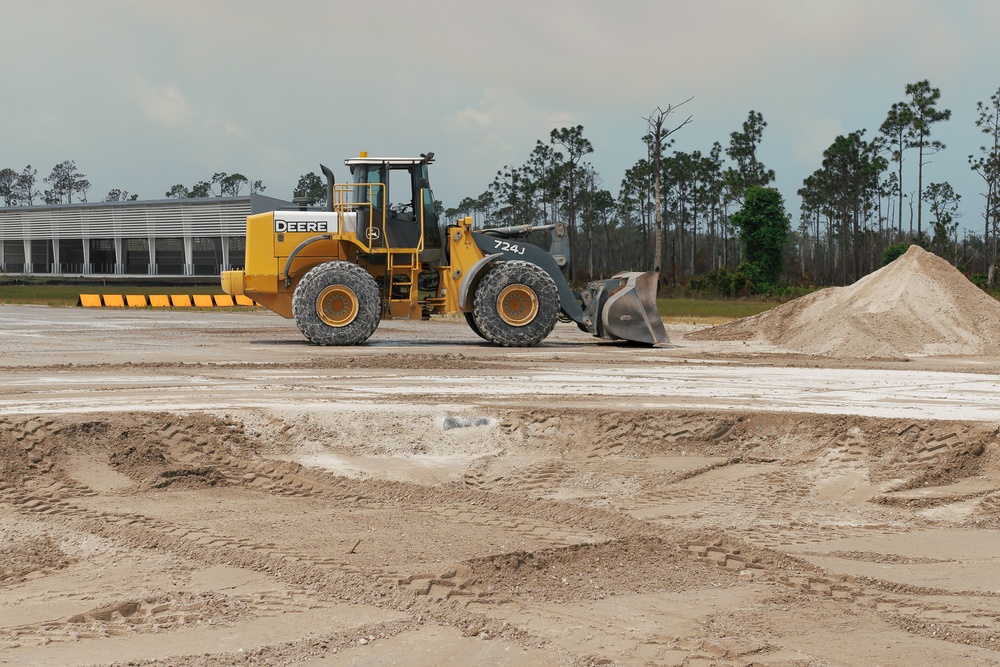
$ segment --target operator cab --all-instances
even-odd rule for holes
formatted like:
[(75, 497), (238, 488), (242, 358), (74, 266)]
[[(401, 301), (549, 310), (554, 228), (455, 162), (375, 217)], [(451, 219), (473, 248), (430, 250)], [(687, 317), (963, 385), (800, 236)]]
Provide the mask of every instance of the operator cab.
[(355, 203), (370, 205), (359, 207), (359, 233), (369, 240), (372, 247), (400, 250), (422, 248), (418, 259), (423, 262), (437, 261), (442, 255), (442, 245), (433, 195), (429, 185), (428, 166), (433, 160), (433, 153), (414, 158), (370, 158), (363, 152), (360, 158), (344, 160), (351, 172), (353, 183), (366, 186), (353, 188)]

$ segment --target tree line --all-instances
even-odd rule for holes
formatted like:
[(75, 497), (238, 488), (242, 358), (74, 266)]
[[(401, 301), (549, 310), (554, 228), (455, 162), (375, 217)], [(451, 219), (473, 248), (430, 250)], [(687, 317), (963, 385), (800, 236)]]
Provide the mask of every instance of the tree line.
[(84, 174), (79, 172), (74, 161), (67, 160), (55, 165), (49, 175), (41, 181), (50, 187), (46, 187), (39, 182), (37, 169), (28, 164), (20, 172), (10, 168), (0, 169), (0, 196), (5, 206), (32, 206), (37, 202), (49, 205), (68, 203), (72, 203), (75, 195), (81, 201), (86, 202), (88, 193), (91, 188), (91, 184)]
[[(726, 142), (715, 141), (707, 150), (676, 151), (674, 135), (692, 120), (675, 115), (686, 102), (655, 109), (645, 120), (641, 157), (625, 171), (615, 196), (590, 160), (595, 149), (581, 126), (553, 128), (546, 139), (538, 139), (522, 164), (502, 165), (481, 195), (465, 197), (452, 208), (441, 207), (445, 219), (471, 216), (478, 227), (545, 224), (560, 220), (567, 222), (573, 258), (572, 278), (579, 281), (608, 276), (621, 270), (660, 269), (664, 282), (675, 287), (709, 287), (724, 294), (785, 285), (820, 286), (851, 283), (875, 269), (907, 243), (917, 243), (946, 258), (983, 285), (994, 285), (1000, 208), (1000, 89), (977, 107), (976, 126), (985, 138), (982, 145), (968, 155), (969, 168), (981, 176), (981, 226), (971, 225), (960, 238), (961, 197), (947, 181), (933, 179), (928, 158), (947, 147), (934, 136), (939, 125), (950, 120), (952, 111), (941, 107), (941, 92), (926, 80), (909, 84), (870, 137), (864, 128), (836, 137), (820, 157), (817, 169), (801, 181), (798, 223), (792, 226), (778, 192), (762, 195), (754, 189), (772, 189), (776, 174), (759, 160), (759, 150), (768, 124), (761, 113), (751, 109), (741, 127), (731, 132)], [(91, 184), (71, 160), (58, 163), (40, 184), (34, 168), (0, 170), (0, 199), (6, 207), (86, 201)], [(264, 191), (264, 184), (239, 173), (218, 172), (192, 185), (175, 184), (164, 195), (169, 198), (228, 196)], [(745, 227), (749, 218), (762, 225), (761, 210), (785, 217), (763, 222), (769, 248), (780, 238), (780, 261), (766, 261), (768, 279), (761, 279), (761, 266), (747, 244), (760, 234)], [(301, 176), (292, 194), (320, 204), (326, 197), (326, 184), (316, 173)], [(103, 201), (136, 200), (137, 195), (113, 188)], [(758, 210), (749, 215), (745, 209), (753, 189)]]
[(666, 152), (675, 142), (670, 137), (692, 120), (690, 116), (672, 127), (664, 125), (681, 105), (669, 105), (646, 118), (648, 132), (641, 138), (647, 153), (625, 172), (616, 198), (605, 186), (595, 167), (585, 159), (594, 150), (581, 125), (552, 129), (547, 142), (539, 139), (523, 165), (503, 165), (486, 191), (475, 197), (465, 197), (456, 207), (444, 209), (447, 218), (470, 216), (482, 227), (541, 223), (564, 219), (567, 223), (574, 258), (573, 279), (582, 280), (606, 276), (621, 270), (644, 270), (659, 268), (663, 279), (676, 286), (701, 273), (726, 268), (736, 269), (743, 261), (743, 247), (733, 215), (749, 188), (769, 186), (776, 174), (759, 161), (758, 151), (766, 124), (761, 114), (751, 110), (740, 131), (731, 133), (728, 148), (716, 141), (708, 152)]
[[(867, 140), (865, 128), (840, 136), (824, 151), (821, 167), (805, 179), (798, 193), (802, 201), (795, 256), (799, 273), (827, 284), (852, 282), (878, 267), (887, 248), (906, 243), (917, 243), (947, 259), (985, 285), (993, 286), (997, 254), (997, 220), (1000, 202), (1000, 88), (985, 102), (978, 102), (975, 125), (987, 138), (976, 153), (968, 154), (968, 166), (982, 178), (982, 235), (974, 224), (959, 238), (958, 220), (962, 216), (961, 197), (947, 181), (927, 181), (928, 158), (947, 147), (932, 136), (936, 126), (951, 119), (951, 110), (940, 108), (941, 91), (925, 80), (905, 86), (905, 99), (891, 105), (876, 134)], [(907, 156), (915, 157), (915, 164), (905, 165)]]
[(245, 187), (252, 194), (260, 193), (266, 189), (261, 180), (252, 180), (240, 173), (217, 172), (208, 180), (202, 180), (197, 182), (189, 188), (182, 184), (175, 184), (164, 194), (168, 198), (199, 198), (222, 197), (238, 197)]
[[(76, 202), (86, 203), (92, 186), (86, 175), (78, 170), (75, 161), (67, 160), (55, 165), (49, 175), (39, 182), (38, 171), (29, 164), (20, 171), (10, 168), (0, 169), (0, 199), (5, 207), (69, 204)], [(261, 180), (252, 180), (240, 173), (216, 172), (210, 179), (197, 182), (189, 188), (182, 184), (173, 185), (165, 194), (165, 198), (188, 198), (237, 197), (245, 189), (252, 193), (259, 193), (266, 189)], [(107, 202), (138, 201), (139, 195), (115, 187), (109, 191), (102, 201)]]
[[(594, 151), (581, 126), (552, 129), (547, 141), (538, 140), (522, 165), (503, 165), (482, 194), (463, 198), (455, 207), (444, 209), (449, 219), (470, 215), (480, 227), (546, 223), (560, 218), (568, 223), (577, 281), (606, 276), (620, 270), (660, 268), (662, 278), (673, 286), (696, 285), (748, 285), (754, 276), (739, 275), (747, 260), (746, 239), (738, 222), (751, 188), (770, 188), (776, 174), (757, 157), (767, 124), (761, 113), (753, 110), (725, 144), (716, 141), (705, 151), (671, 151), (673, 135), (691, 120), (691, 116), (670, 126), (669, 121), (682, 104), (656, 109), (646, 120), (646, 132), (641, 139), (646, 154), (624, 173), (617, 196), (613, 196), (588, 158)], [(1000, 211), (1000, 89), (977, 107), (976, 126), (987, 139), (968, 159), (969, 167), (982, 177), (982, 233), (970, 228), (959, 238), (960, 197), (947, 181), (931, 181), (928, 157), (946, 148), (933, 136), (938, 125), (951, 119), (951, 110), (940, 108), (940, 91), (925, 80), (905, 86), (903, 99), (893, 104), (870, 140), (864, 128), (836, 137), (823, 154), (818, 169), (802, 180), (798, 226), (791, 227), (782, 248), (780, 283), (796, 285), (846, 285), (880, 267), (888, 249), (915, 242), (946, 258), (979, 281), (993, 285), (997, 253), (997, 222)]]

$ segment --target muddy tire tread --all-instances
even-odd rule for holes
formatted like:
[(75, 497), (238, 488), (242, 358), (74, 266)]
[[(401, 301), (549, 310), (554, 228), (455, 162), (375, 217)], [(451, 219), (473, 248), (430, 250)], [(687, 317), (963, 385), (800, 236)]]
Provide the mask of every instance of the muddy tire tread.
[[(486, 340), (505, 347), (523, 347), (537, 345), (551, 333), (558, 319), (560, 308), (558, 289), (553, 278), (540, 267), (529, 262), (515, 260), (496, 263), (481, 279), (474, 294), (472, 317), (480, 335)], [(497, 311), (497, 297), (506, 286), (519, 283), (526, 285), (534, 291), (538, 301), (538, 312), (532, 321), (520, 327), (510, 325), (503, 321)]]
[[(361, 344), (373, 334), (381, 320), (381, 302), (378, 287), (372, 277), (360, 266), (344, 261), (331, 261), (314, 267), (301, 279), (294, 292), (292, 302), (293, 317), (304, 336), (313, 343), (322, 346), (344, 346)], [(357, 315), (353, 321), (342, 327), (332, 327), (321, 320), (316, 310), (316, 299), (321, 291), (332, 284), (342, 284), (352, 289), (357, 296), (359, 307)]]

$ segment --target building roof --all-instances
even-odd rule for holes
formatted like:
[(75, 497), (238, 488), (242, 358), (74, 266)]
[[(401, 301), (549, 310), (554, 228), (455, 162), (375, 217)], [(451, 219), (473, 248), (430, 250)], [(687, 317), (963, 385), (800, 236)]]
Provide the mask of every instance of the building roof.
[(137, 237), (229, 236), (243, 236), (246, 230), (246, 218), (249, 214), (294, 207), (293, 203), (253, 193), (237, 197), (164, 199), (117, 202), (103, 202), (0, 208), (0, 239), (98, 238)]

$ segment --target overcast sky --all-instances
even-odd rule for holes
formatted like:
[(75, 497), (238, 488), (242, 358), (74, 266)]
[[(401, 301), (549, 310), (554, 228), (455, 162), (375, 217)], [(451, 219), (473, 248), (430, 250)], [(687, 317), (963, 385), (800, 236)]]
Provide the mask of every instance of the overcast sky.
[[(116, 187), (156, 200), (175, 182), (189, 186), (218, 172), (239, 172), (265, 183), (269, 195), (288, 199), (299, 177), (325, 163), (346, 179), (342, 160), (366, 149), (371, 155), (437, 154), (431, 182), (446, 207), (485, 191), (499, 167), (524, 163), (535, 143), (556, 127), (582, 124), (596, 151), (588, 158), (615, 194), (626, 169), (644, 156), (645, 120), (654, 109), (693, 98), (672, 119), (694, 118), (676, 136), (678, 150), (708, 152), (714, 140), (725, 145), (753, 108), (767, 121), (759, 158), (776, 173), (789, 210), (797, 217), (801, 181), (820, 166), (823, 151), (839, 135), (867, 127), (870, 139), (908, 83), (926, 79), (942, 91), (941, 107), (953, 110), (952, 120), (932, 129), (948, 147), (926, 166), (925, 182), (948, 180), (963, 197), (964, 225), (981, 226), (980, 182), (966, 162), (984, 141), (974, 126), (975, 106), (1000, 88), (1000, 2), (985, 0), (614, 0), (448, 0), (353, 2), (330, 0), (170, 0), (7, 0), (2, 11), (3, 102), (0, 106), (0, 166), (19, 170), (30, 162), (44, 178), (55, 164), (70, 158), (92, 182), (91, 202)], [(904, 166), (908, 189), (915, 189), (915, 155)]]

